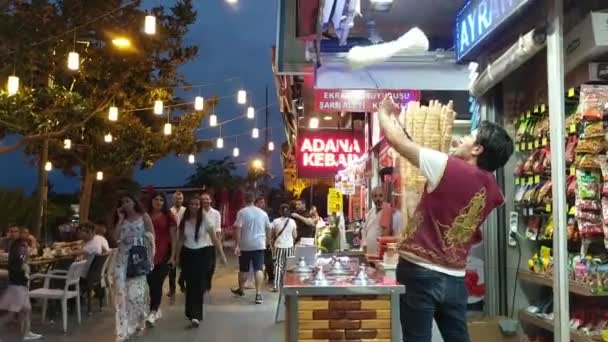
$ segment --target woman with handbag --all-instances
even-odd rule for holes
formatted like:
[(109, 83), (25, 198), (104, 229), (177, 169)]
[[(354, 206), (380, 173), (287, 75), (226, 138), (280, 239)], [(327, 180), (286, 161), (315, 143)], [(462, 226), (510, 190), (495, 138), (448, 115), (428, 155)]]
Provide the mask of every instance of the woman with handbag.
[(150, 217), (154, 228), (156, 252), (153, 259), (154, 265), (152, 271), (148, 274), (147, 278), (150, 291), (150, 313), (146, 322), (152, 328), (161, 317), (160, 307), (163, 295), (163, 285), (167, 276), (174, 263), (176, 258), (175, 254), (176, 248), (175, 244), (177, 240), (177, 227), (175, 217), (170, 211), (165, 197), (163, 193), (154, 192), (149, 196), (148, 209), (148, 213)]
[(203, 318), (203, 304), (204, 294), (208, 288), (210, 281), (209, 277), (212, 277), (215, 260), (215, 249), (219, 252), (224, 264), (227, 264), (227, 260), (215, 231), (215, 227), (208, 219), (201, 209), (201, 197), (195, 196), (190, 199), (184, 216), (180, 223), (179, 230), (179, 236), (177, 244), (177, 250), (181, 250), (180, 256), (181, 260), (182, 270), (186, 286), (185, 307), (185, 315), (191, 322), (192, 327), (198, 327)]
[(273, 255), (275, 262), (274, 282), (272, 291), (277, 292), (283, 285), (283, 279), (285, 271), (287, 258), (294, 255), (294, 242), (297, 237), (297, 226), (295, 221), (290, 216), (290, 206), (287, 204), (281, 204), (280, 209), (281, 217), (274, 220), (271, 224), (270, 231), (271, 229), (271, 241), (270, 245), (273, 251)]
[(115, 213), (114, 222), (115, 231), (118, 248), (114, 275), (116, 319), (116, 341), (123, 341), (144, 330), (148, 311), (148, 287), (146, 276), (151, 270), (151, 261), (155, 252), (155, 245), (154, 230), (150, 217), (146, 214), (137, 200), (134, 196), (126, 195), (121, 197)]

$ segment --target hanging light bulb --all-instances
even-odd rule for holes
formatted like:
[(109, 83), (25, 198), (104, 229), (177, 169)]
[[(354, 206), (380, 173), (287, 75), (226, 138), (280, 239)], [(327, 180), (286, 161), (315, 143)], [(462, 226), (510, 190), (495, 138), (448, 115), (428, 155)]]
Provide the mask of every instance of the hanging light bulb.
[(153, 35), (156, 34), (156, 20), (155, 16), (151, 15), (146, 15), (145, 18), (144, 28), (144, 32), (149, 35)]
[(309, 128), (313, 129), (317, 129), (319, 126), (319, 119), (316, 117), (311, 117), (309, 123)]
[(68, 57), (68, 61), (67, 63), (68, 69), (73, 70), (75, 70), (74, 71), (79, 69), (79, 55), (77, 52), (71, 51), (73, 52), (69, 52)]
[(202, 111), (204, 108), (204, 98), (201, 96), (196, 96), (195, 99), (194, 103), (194, 107), (196, 111)]
[(9, 96), (11, 96), (17, 94), (19, 87), (19, 77), (13, 75), (8, 77), (7, 86), (7, 91)]
[(72, 145), (72, 143), (70, 139), (64, 139), (64, 149), (68, 150), (71, 149)]
[(110, 106), (112, 107), (109, 107), (108, 118), (110, 121), (117, 121), (118, 117), (118, 108), (114, 106)]
[(113, 137), (112, 134), (109, 133), (104, 136), (104, 141), (107, 143), (111, 143), (113, 141)]
[(271, 140), (268, 144), (268, 151), (274, 151), (275, 147), (273, 142)]
[(50, 172), (53, 168), (52, 162), (48, 161), (46, 162), (44, 167), (45, 171)]
[(238, 3), (238, 0), (226, 0), (226, 2), (233, 5)]
[(252, 131), (252, 138), (258, 138), (259, 136), (259, 129), (257, 128), (253, 128)]
[(195, 162), (195, 158), (194, 154), (190, 154), (188, 157), (188, 161), (190, 164), (194, 164)]
[(247, 109), (247, 112), (246, 117), (249, 119), (253, 119), (255, 116), (255, 108), (251, 106), (250, 105)]
[(224, 146), (224, 142), (222, 137), (219, 137), (216, 142), (216, 147), (219, 148), (223, 148)]
[(213, 113), (210, 117), (209, 122), (210, 127), (214, 127), (217, 126), (217, 116), (214, 114)]
[(163, 101), (161, 100), (156, 100), (154, 104), (154, 114), (158, 115), (162, 115), (163, 113)]
[(233, 157), (238, 157), (240, 153), (240, 152), (238, 147), (234, 147), (233, 150)]
[(247, 100), (247, 94), (245, 90), (239, 90), (237, 94), (237, 103), (240, 104), (245, 104)]
[(103, 180), (103, 178), (104, 176), (102, 171), (98, 171), (96, 174), (96, 179), (99, 181)]
[(163, 133), (164, 131), (164, 135), (168, 135), (167, 136), (172, 134), (172, 127), (171, 123), (165, 123)]

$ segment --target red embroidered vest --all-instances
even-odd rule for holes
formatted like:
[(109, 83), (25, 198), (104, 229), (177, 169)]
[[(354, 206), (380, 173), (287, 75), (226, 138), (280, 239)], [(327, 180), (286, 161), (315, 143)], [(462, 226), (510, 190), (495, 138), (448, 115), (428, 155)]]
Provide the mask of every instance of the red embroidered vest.
[(435, 190), (430, 193), (424, 191), (414, 214), (403, 231), (400, 246), (401, 255), (409, 259), (430, 263), (452, 269), (465, 269), (467, 257), (472, 246), (482, 241), (481, 225), (490, 213), (497, 207), (503, 204), (504, 199), (493, 174), (479, 168), (457, 158), (449, 157), (443, 176)]

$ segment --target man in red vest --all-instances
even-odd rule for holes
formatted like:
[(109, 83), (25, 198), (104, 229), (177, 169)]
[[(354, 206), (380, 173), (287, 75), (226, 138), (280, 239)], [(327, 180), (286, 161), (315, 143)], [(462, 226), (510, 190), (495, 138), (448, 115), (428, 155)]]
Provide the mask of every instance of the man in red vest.
[(427, 181), (424, 192), (413, 215), (401, 230), (400, 259), (397, 270), (397, 280), (406, 287), (406, 294), (402, 295), (400, 306), (403, 340), (409, 342), (430, 342), (432, 338), (432, 326), (434, 318), (445, 342), (469, 342), (466, 317), (468, 295), (465, 285), (465, 272), (467, 257), (472, 246), (482, 241), (481, 225), (493, 210), (504, 203), (504, 197), (492, 173), (506, 164), (514, 150), (513, 141), (504, 128), (486, 121), (480, 123), (478, 129), (469, 136), (462, 139), (455, 153), (451, 155), (422, 147), (413, 142), (392, 115), (398, 111), (392, 99), (388, 98), (383, 101), (379, 114), (379, 121), (387, 141), (399, 154), (421, 170)]

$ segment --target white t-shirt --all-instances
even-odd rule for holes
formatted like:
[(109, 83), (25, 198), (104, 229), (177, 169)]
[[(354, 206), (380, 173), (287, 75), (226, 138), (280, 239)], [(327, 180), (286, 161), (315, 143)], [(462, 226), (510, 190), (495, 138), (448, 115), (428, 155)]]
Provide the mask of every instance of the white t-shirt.
[[(274, 220), (271, 225), (271, 230), (275, 235), (280, 233), (282, 231), (281, 235), (277, 237), (274, 247), (279, 248), (292, 248), (294, 245), (294, 241), (297, 235), (297, 226), (294, 220), (290, 218), (281, 217)], [(283, 226), (285, 228), (283, 231)]]
[(267, 213), (261, 209), (253, 205), (250, 205), (240, 210), (237, 214), (235, 226), (240, 228), (240, 236), (239, 247), (241, 251), (246, 251), (265, 250), (266, 246), (266, 230), (270, 224)]
[[(426, 148), (421, 148), (419, 154), (419, 168), (422, 174), (427, 180), (426, 192), (430, 193), (436, 189), (442, 179), (448, 160), (448, 155), (439, 151)], [(445, 274), (458, 277), (465, 277), (466, 269), (453, 269), (431, 263), (417, 258), (409, 253), (405, 254), (400, 254), (407, 260), (422, 267)]]
[(221, 233), (221, 215), (219, 211), (211, 207), (210, 207), (208, 211), (204, 211), (204, 209), (203, 208), (203, 212), (206, 217), (206, 220), (210, 223), (216, 233)]
[(382, 228), (380, 226), (380, 221), (381, 211), (379, 211), (374, 207), (368, 212), (362, 232), (362, 246), (366, 246), (368, 254), (377, 254), (378, 250), (378, 245), (377, 238), (381, 236), (382, 232)]
[(175, 217), (177, 227), (179, 227), (181, 220), (182, 220), (185, 213), (186, 209), (184, 206), (180, 206), (179, 209), (173, 206), (170, 210), (171, 212)]
[(92, 263), (95, 256), (105, 253), (109, 252), (110, 250), (108, 242), (106, 238), (100, 235), (95, 235), (91, 240), (85, 243), (83, 247), (83, 251), (85, 255), (86, 260), (86, 264), (84, 267), (83, 273), (80, 277), (86, 278), (89, 269)]
[(198, 239), (195, 239), (196, 229), (196, 220), (189, 220), (185, 222), (184, 227), (184, 247), (191, 249), (199, 249), (211, 246), (213, 246), (213, 243), (209, 235), (210, 234), (215, 234), (212, 224), (205, 218), (201, 224), (199, 232)]

